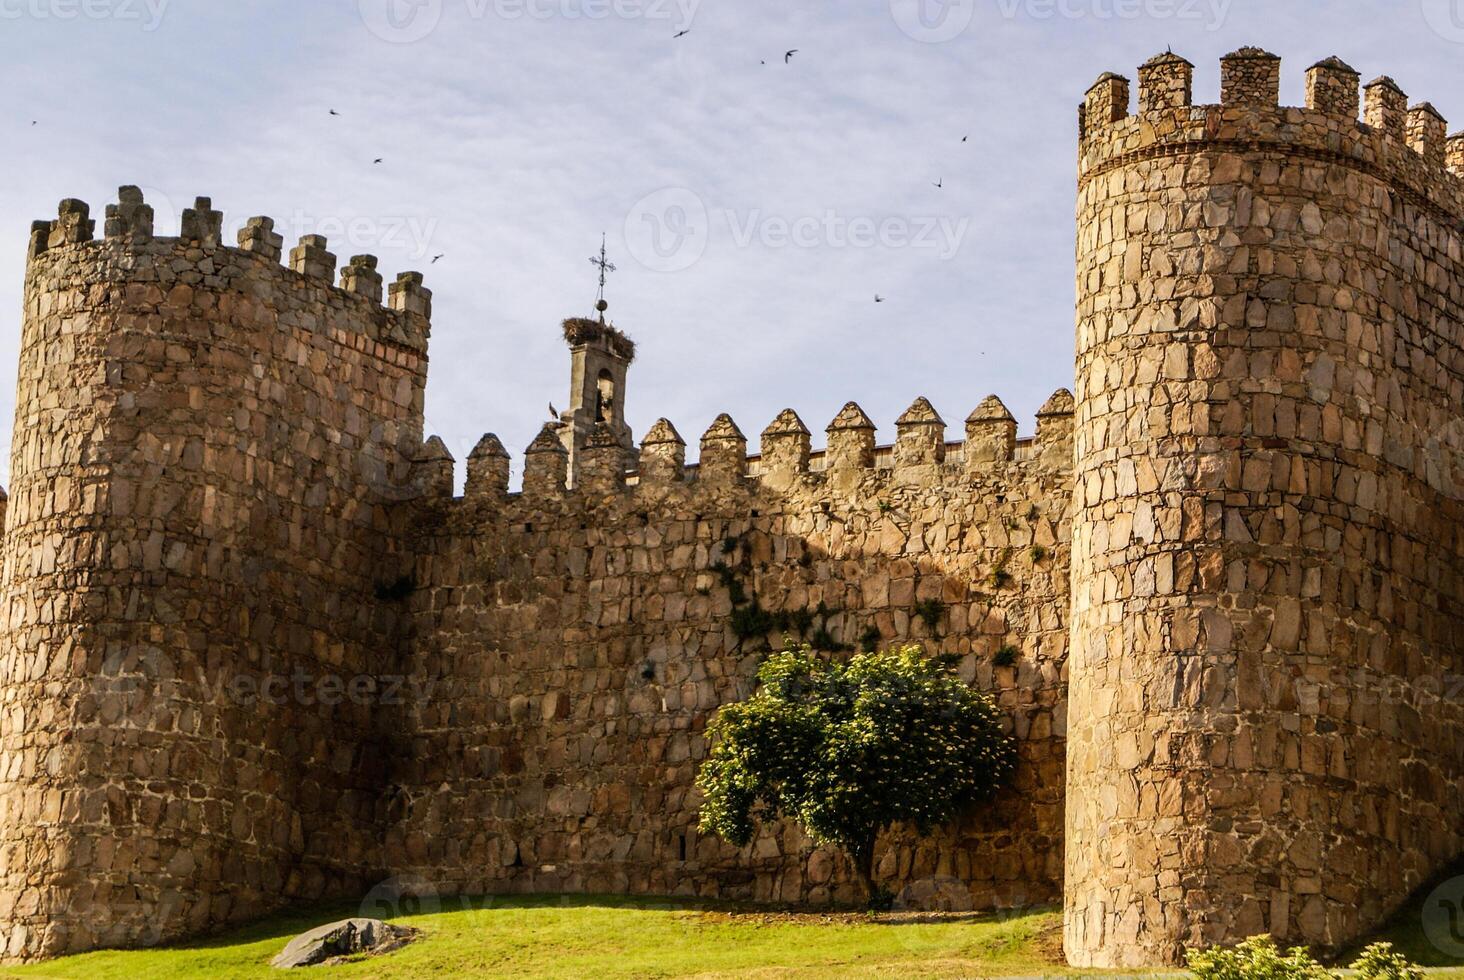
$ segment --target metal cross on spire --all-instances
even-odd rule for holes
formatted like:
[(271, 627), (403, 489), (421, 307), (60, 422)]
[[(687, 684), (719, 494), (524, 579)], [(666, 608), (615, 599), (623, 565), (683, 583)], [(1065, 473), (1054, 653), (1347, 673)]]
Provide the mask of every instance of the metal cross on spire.
[(604, 299), (604, 294), (608, 273), (616, 272), (617, 268), (614, 264), (609, 262), (607, 257), (606, 236), (602, 232), (602, 245), (598, 256), (592, 256), (589, 261), (599, 269), (599, 287), (596, 308), (600, 313), (603, 322), (605, 309), (609, 308)]

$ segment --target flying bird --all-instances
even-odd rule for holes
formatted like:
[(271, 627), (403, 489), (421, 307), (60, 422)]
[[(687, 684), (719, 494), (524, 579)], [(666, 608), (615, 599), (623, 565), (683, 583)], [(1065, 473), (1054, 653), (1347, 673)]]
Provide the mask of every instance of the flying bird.
[(885, 302), (885, 298), (876, 293), (874, 300), (877, 304)]
[(939, 189), (943, 189), (943, 177), (937, 181), (933, 182), (933, 186)]
[(968, 142), (969, 136), (963, 136), (961, 142), (966, 144), (967, 140)]
[(551, 419), (557, 421), (560, 417), (560, 414), (551, 401), (548, 405)]
[(687, 28), (674, 35), (673, 39), (678, 39), (685, 36), (690, 33), (690, 28)]
[(377, 158), (373, 160), (373, 164), (380, 164), (384, 162), (384, 158)]
[(790, 63), (792, 58), (795, 54), (799, 53), (799, 49), (793, 49), (785, 52), (785, 64)]
[(431, 264), (436, 264), (440, 260), (445, 257), (445, 252), (434, 256), (431, 260)]
[(329, 115), (334, 116), (339, 116), (340, 114), (339, 112), (333, 109), (329, 109)]

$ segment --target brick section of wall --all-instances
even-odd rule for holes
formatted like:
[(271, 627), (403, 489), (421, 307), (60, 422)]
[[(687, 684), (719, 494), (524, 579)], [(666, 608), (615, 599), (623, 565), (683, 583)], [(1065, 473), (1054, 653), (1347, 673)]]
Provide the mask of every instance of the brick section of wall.
[[(420, 542), (414, 659), (419, 689), (434, 693), (408, 709), (411, 752), (392, 780), (409, 788), (388, 834), (385, 861), (393, 873), (421, 876), (443, 891), (630, 892), (814, 903), (858, 900), (858, 887), (841, 857), (816, 849), (792, 826), (770, 826), (744, 851), (698, 833), (694, 776), (707, 751), (704, 729), (716, 708), (753, 692), (759, 643), (739, 643), (730, 626), (731, 602), (714, 566), (726, 560), (769, 611), (830, 608), (829, 633), (852, 646), (873, 625), (883, 647), (908, 638), (957, 657), (961, 677), (995, 693), (1021, 739), (1021, 763), (1015, 785), (997, 804), (922, 842), (905, 833), (886, 835), (878, 875), (913, 907), (986, 908), (1056, 900), (1061, 893), (1069, 452), (1058, 463), (985, 461), (970, 473), (958, 462), (901, 471), (865, 469), (809, 474), (803, 455), (759, 479), (679, 482), (666, 473), (618, 493), (514, 496), (479, 505), (445, 501)], [(916, 602), (935, 599), (949, 605), (937, 638), (915, 614)], [(993, 666), (993, 656), (1008, 643), (1021, 650), (1015, 666)], [(726, 538), (743, 542), (729, 556)]]
[(1075, 966), (1120, 967), (1178, 961), (1183, 948), (1269, 932), (1283, 940), (1336, 949), (1372, 927), (1464, 846), (1464, 704), (1439, 694), (1464, 668), (1458, 613), (1464, 606), (1464, 434), (1459, 407), (1464, 396), (1464, 184), (1387, 133), (1358, 126), (1349, 100), (1335, 99), (1332, 112), (1249, 105), (1177, 111), (1085, 129), (1078, 211), (1078, 398), (1067, 822), (1066, 949)]
[(0, 911), (7, 958), (34, 958), (108, 945), (149, 944), (257, 915), (294, 899), (359, 893), (373, 881), (385, 732), (372, 705), (308, 703), (293, 692), (295, 681), (389, 673), (400, 650), (399, 613), (375, 595), (380, 578), (401, 571), (392, 553), (406, 526), (387, 506), (400, 494), (397, 445), (420, 439), (426, 321), (283, 269), (268, 255), (138, 233), (119, 217), (111, 224), (134, 237), (92, 241), (89, 234), (37, 236), (28, 270), (9, 517), (3, 552), (3, 629), (0, 635)]

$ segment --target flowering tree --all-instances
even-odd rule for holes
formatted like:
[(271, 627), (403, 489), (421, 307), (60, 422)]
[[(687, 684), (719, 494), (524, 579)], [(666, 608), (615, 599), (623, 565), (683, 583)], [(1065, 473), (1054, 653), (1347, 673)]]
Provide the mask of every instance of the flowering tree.
[(1015, 742), (1002, 729), (994, 701), (960, 681), (943, 663), (926, 657), (917, 645), (879, 654), (861, 654), (841, 663), (821, 658), (807, 646), (771, 655), (758, 672), (759, 690), (748, 700), (722, 707), (708, 728), (713, 748), (697, 779), (705, 798), (700, 826), (741, 847), (752, 841), (756, 820), (792, 817), (820, 844), (835, 846), (848, 855), (873, 905), (885, 898), (873, 882), (874, 849), (879, 833), (896, 823), (908, 823), (924, 836), (973, 804), (989, 799), (1009, 778), (1015, 766)]

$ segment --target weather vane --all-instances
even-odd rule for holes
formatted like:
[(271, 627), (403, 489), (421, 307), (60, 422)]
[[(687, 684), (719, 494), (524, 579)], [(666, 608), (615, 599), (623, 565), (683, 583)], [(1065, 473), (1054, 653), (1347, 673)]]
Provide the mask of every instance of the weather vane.
[(602, 232), (602, 246), (598, 256), (592, 256), (589, 261), (599, 269), (599, 288), (596, 306), (602, 322), (608, 305), (604, 298), (604, 294), (608, 273), (616, 272), (618, 268), (607, 260), (606, 236)]

